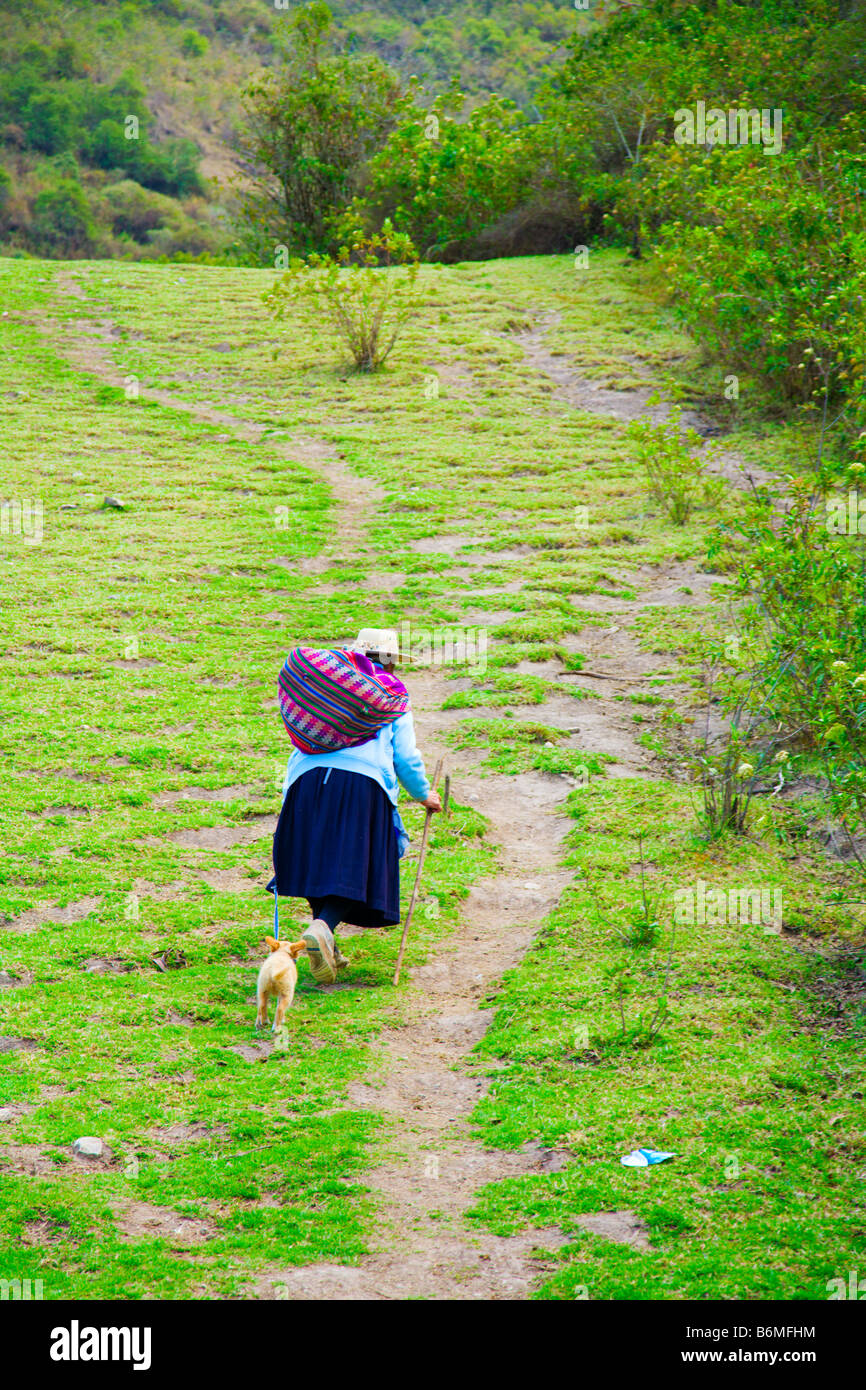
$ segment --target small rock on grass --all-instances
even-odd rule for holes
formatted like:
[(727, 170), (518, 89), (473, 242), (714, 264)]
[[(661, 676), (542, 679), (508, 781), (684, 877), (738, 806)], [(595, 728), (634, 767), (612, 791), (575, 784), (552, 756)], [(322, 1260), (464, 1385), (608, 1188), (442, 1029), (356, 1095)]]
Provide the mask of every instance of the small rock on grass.
[(102, 509), (109, 509), (126, 510), (126, 505), (120, 498), (110, 495), (106, 495), (102, 504)]
[(103, 1146), (101, 1139), (91, 1136), (84, 1136), (75, 1140), (73, 1144), (73, 1151), (78, 1155), (82, 1157), (93, 1158), (98, 1158), (102, 1156)]
[(0, 1110), (0, 1123), (14, 1119), (14, 1113), (9, 1107), (2, 1107)]

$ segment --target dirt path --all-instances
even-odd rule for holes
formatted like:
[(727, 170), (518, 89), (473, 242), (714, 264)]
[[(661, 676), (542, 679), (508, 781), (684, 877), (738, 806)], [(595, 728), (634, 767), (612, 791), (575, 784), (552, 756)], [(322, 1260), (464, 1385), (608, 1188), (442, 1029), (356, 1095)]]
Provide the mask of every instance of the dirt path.
[[(345, 1105), (383, 1112), (394, 1122), (389, 1159), (364, 1177), (380, 1210), (374, 1251), (356, 1268), (323, 1264), (270, 1270), (250, 1287), (248, 1297), (270, 1299), (518, 1299), (527, 1297), (545, 1272), (545, 1258), (568, 1238), (556, 1229), (503, 1238), (471, 1229), (463, 1217), (480, 1185), (502, 1177), (557, 1171), (569, 1155), (532, 1146), (515, 1153), (485, 1150), (473, 1136), (467, 1120), (488, 1082), (475, 1073), (471, 1051), (494, 1015), (478, 1005), (505, 970), (518, 963), (572, 875), (560, 866), (562, 837), (572, 823), (560, 811), (569, 789), (567, 780), (534, 771), (515, 777), (479, 773), (477, 751), (454, 755), (443, 740), (457, 713), (441, 710), (450, 687), (436, 668), (409, 678), (420, 742), (428, 762), (446, 753), (458, 799), (477, 808), (489, 821), (488, 838), (500, 848), (498, 873), (475, 886), (462, 907), (458, 933), (438, 945), (427, 964), (409, 973), (405, 1022), (378, 1037), (379, 1077), (351, 1088)], [(591, 669), (610, 659), (612, 673), (588, 677), (600, 698), (575, 704), (566, 694), (524, 713), (568, 729), (563, 745), (612, 754), (611, 776), (653, 776), (653, 757), (636, 741), (628, 707), (614, 699), (625, 681), (638, 682), (670, 667), (670, 660), (645, 654), (628, 626), (642, 607), (706, 603), (710, 578), (682, 563), (661, 570), (649, 568), (628, 580), (643, 586), (639, 600), (626, 602), (599, 595), (580, 595), (580, 609), (611, 613), (610, 629), (589, 628), (575, 637)], [(319, 440), (301, 436), (269, 441), (269, 446), (316, 469), (332, 489), (337, 510), (333, 541), (307, 572), (330, 568), (338, 558), (369, 563), (370, 551), (362, 553), (363, 522), (382, 494), (375, 485), (352, 474), (334, 450)], [(529, 367), (553, 377), (561, 394), (574, 404), (630, 419), (643, 408), (634, 392), (599, 391), (543, 347), (547, 321), (522, 337)], [(74, 328), (50, 322), (43, 327), (71, 363), (118, 387), (125, 384), (109, 353), (117, 335), (111, 322), (81, 320)], [(145, 396), (253, 442), (263, 430), (229, 413), (190, 404), (167, 391), (141, 389)], [(630, 1212), (595, 1212), (577, 1223), (613, 1240), (645, 1248), (647, 1235)], [(74, 296), (78, 286), (67, 273), (57, 279), (61, 292)], [(568, 674), (534, 665), (531, 670), (562, 679)], [(351, 959), (351, 929), (340, 934)], [(352, 988), (350, 979), (330, 988)], [(674, 683), (657, 693), (676, 693)]]
[[(293, 461), (305, 464), (318, 472), (331, 489), (336, 505), (335, 537), (320, 556), (300, 567), (301, 572), (314, 573), (330, 568), (336, 559), (348, 557), (358, 543), (365, 518), (384, 494), (372, 480), (359, 477), (348, 468), (340, 455), (324, 441), (298, 433), (279, 440), (270, 432), (268, 440), (269, 449)], [(96, 375), (107, 384), (123, 390), (128, 378), (115, 366), (110, 349), (117, 341), (117, 328), (112, 320), (82, 318), (76, 322), (74, 331), (56, 321), (46, 320), (41, 327), (72, 365)], [(185, 412), (201, 423), (221, 426), (231, 431), (237, 439), (256, 445), (267, 432), (264, 428), (227, 411), (189, 402), (169, 391), (148, 387), (140, 395), (174, 410)], [(56, 280), (60, 292), (71, 298), (82, 298), (81, 288), (68, 273), (59, 273)]]
[[(545, 338), (561, 319), (561, 313), (552, 311), (540, 315), (534, 327), (511, 336), (523, 349), (527, 363), (555, 383), (554, 398), (565, 401), (576, 409), (609, 416), (627, 422), (649, 415), (655, 422), (668, 418), (671, 406), (664, 400), (653, 403), (656, 391), (651, 385), (633, 390), (611, 389), (582, 374), (563, 357), (552, 353), (546, 346)], [(724, 478), (732, 485), (741, 489), (770, 485), (775, 479), (770, 472), (746, 463), (738, 454), (722, 450), (717, 459), (705, 459), (705, 465), (708, 472)], [(681, 424), (706, 439), (720, 432), (694, 410), (682, 409)], [(645, 376), (640, 358), (628, 357), (629, 366), (636, 376)]]

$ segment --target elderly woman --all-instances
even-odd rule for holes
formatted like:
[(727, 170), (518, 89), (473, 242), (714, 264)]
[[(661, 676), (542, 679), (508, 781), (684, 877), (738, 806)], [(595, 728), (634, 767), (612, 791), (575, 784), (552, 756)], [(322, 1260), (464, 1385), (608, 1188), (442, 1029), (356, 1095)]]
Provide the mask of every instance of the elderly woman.
[[(313, 976), (319, 983), (333, 983), (337, 970), (349, 964), (336, 945), (335, 935), (339, 922), (365, 927), (383, 927), (399, 923), (399, 860), (409, 842), (397, 809), (399, 785), (430, 811), (442, 811), (439, 795), (431, 790), (422, 758), (416, 747), (412, 713), (406, 711), (365, 743), (328, 753), (314, 754), (292, 751), (283, 786), (283, 805), (274, 836), (273, 857), (275, 876), (269, 887), (279, 895), (308, 899), (313, 920), (303, 936)], [(353, 646), (380, 669), (393, 674), (399, 648), (397, 633), (363, 628)]]

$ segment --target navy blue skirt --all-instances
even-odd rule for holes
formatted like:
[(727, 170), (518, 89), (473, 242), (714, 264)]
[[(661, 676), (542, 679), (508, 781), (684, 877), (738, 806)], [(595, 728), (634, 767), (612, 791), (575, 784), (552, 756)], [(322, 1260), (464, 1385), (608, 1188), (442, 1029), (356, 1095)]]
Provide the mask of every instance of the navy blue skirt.
[(399, 923), (399, 858), (392, 803), (373, 777), (343, 770), (317, 767), (302, 774), (289, 788), (276, 827), (273, 844), (274, 878), (269, 887), (281, 896), (306, 898), (315, 917), (318, 903), (327, 896), (343, 899), (343, 921), (363, 927), (381, 927)]

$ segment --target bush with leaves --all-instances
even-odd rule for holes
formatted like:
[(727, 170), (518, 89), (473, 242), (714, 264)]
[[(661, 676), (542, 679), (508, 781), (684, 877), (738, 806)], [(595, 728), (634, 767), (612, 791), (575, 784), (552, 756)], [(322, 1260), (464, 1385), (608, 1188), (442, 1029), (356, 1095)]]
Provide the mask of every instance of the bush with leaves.
[(642, 832), (638, 832), (636, 836), (640, 874), (640, 903), (631, 910), (627, 932), (621, 934), (625, 944), (636, 949), (655, 946), (661, 929), (661, 906), (663, 891), (658, 889), (654, 895), (648, 891), (646, 879), (646, 866), (644, 857)]
[(815, 760), (827, 779), (831, 810), (848, 832), (858, 861), (866, 869), (866, 854), (860, 842), (866, 830), (866, 537), (859, 530), (860, 497), (856, 482), (866, 471), (865, 464), (853, 464), (849, 473), (850, 491), (842, 493), (845, 522), (853, 516), (855, 525), (834, 526), (832, 480), (826, 477), (789, 478), (789, 504), (780, 517), (770, 497), (758, 495), (745, 518), (721, 534), (711, 549), (711, 558), (736, 540), (739, 589), (752, 603), (743, 616), (759, 635), (763, 648), (749, 708), (789, 740), (797, 739), (805, 755)]
[[(782, 790), (790, 764), (789, 751), (779, 745), (793, 738), (794, 730), (787, 729), (781, 739), (771, 717), (773, 676), (780, 676), (769, 664), (754, 663), (747, 667), (731, 669), (716, 643), (708, 643), (713, 655), (705, 663), (706, 721), (701, 741), (686, 756), (686, 765), (700, 788), (702, 801), (696, 816), (707, 838), (714, 840), (728, 833), (740, 835), (746, 833), (752, 801), (770, 774), (777, 775), (776, 790)], [(712, 705), (719, 701), (726, 721), (720, 733), (711, 736), (710, 717)]]
[(180, 44), (181, 53), (186, 57), (192, 59), (202, 56), (208, 51), (209, 45), (207, 37), (194, 29), (187, 29), (182, 33)]
[(87, 256), (95, 251), (98, 231), (86, 194), (78, 182), (70, 178), (61, 178), (51, 187), (45, 189), (36, 196), (33, 204), (31, 230), (34, 243), (45, 255), (65, 257)]
[(129, 255), (148, 259), (179, 254), (193, 256), (216, 252), (219, 248), (219, 239), (209, 217), (210, 209), (192, 199), (184, 208), (174, 199), (146, 188), (132, 180), (124, 180), (103, 188), (96, 202), (101, 222), (108, 224)]
[(706, 475), (706, 464), (718, 455), (718, 446), (704, 446), (701, 438), (694, 429), (683, 430), (680, 407), (672, 406), (667, 420), (655, 421), (648, 415), (630, 423), (627, 433), (634, 443), (638, 460), (643, 465), (649, 497), (663, 507), (675, 526), (685, 525), (697, 504), (713, 505), (719, 501), (724, 488), (722, 480)]
[(706, 348), (731, 370), (748, 374), (775, 395), (827, 417), (843, 411), (848, 398), (849, 436), (859, 427), (855, 406), (866, 381), (866, 205), (866, 157), (850, 146), (854, 131), (834, 133), (832, 145), (816, 139), (808, 150), (768, 157), (748, 149), (718, 149), (709, 154), (673, 147), (650, 158), (654, 171), (653, 206), (665, 209), (666, 223), (659, 233), (660, 269), (682, 316)]
[[(28, 45), (17, 61), (0, 74), (0, 123), (7, 123), (19, 132), (22, 148), (53, 157), (68, 151), (97, 168), (123, 171), (145, 185), (180, 197), (202, 190), (198, 166), (200, 156), (197, 146), (190, 139), (171, 139), (154, 146), (147, 137), (150, 121), (145, 88), (134, 74), (126, 71), (112, 83), (94, 81), (92, 70), (68, 43), (60, 43), (54, 51), (37, 44)], [(135, 138), (127, 138), (130, 117), (136, 119)]]
[[(866, 280), (866, 166), (862, 138), (866, 107), (862, 62), (866, 32), (866, 10), (862, 4), (839, 5), (836, 0), (816, 0), (806, 8), (785, 0), (737, 0), (723, 6), (679, 0), (610, 0), (605, 23), (570, 40), (566, 62), (550, 83), (545, 120), (579, 132), (591, 147), (594, 171), (583, 185), (603, 208), (607, 239), (628, 243), (634, 252), (651, 243), (661, 249), (661, 280), (699, 343), (735, 371), (741, 371), (790, 404), (815, 408), (849, 440), (866, 426), (866, 316), (862, 313)], [(675, 143), (676, 113), (701, 101), (715, 108), (782, 111), (783, 150), (770, 155), (756, 145), (710, 147)]]
[(473, 236), (491, 221), (519, 204), (531, 192), (534, 164), (523, 139), (529, 123), (513, 104), (493, 95), (462, 119), (465, 97), (457, 91), (437, 97), (429, 109), (403, 107), (403, 119), (371, 161), (363, 198), (349, 210), (349, 218), (365, 217), (373, 227), (386, 217), (410, 236), (424, 255), (435, 255), (444, 244)]
[(305, 261), (297, 257), (274, 287), (265, 293), (264, 299), (279, 320), (284, 317), (290, 305), (300, 304), (313, 312), (318, 319), (324, 319), (349, 350), (357, 371), (374, 371), (382, 367), (389, 356), (404, 325), (417, 307), (415, 285), (418, 272), (417, 257), (408, 236), (397, 234), (387, 221), (380, 232), (372, 236), (357, 235), (350, 246), (342, 248), (336, 258), (313, 254)]

